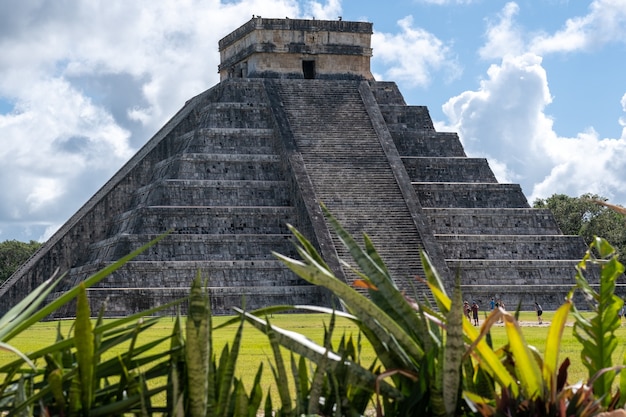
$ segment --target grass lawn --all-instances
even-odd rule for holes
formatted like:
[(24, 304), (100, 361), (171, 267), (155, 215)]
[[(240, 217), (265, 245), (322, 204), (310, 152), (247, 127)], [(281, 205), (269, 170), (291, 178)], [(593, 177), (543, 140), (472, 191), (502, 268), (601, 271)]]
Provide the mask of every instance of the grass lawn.
[[(264, 384), (266, 388), (274, 386), (272, 374), (268, 363), (272, 358), (272, 354), (264, 334), (246, 324), (242, 346), (238, 361), (236, 375), (246, 381), (252, 381), (260, 363), (264, 361)], [(329, 316), (316, 314), (282, 314), (273, 316), (271, 320), (274, 325), (303, 334), (320, 344), (323, 338), (324, 324), (329, 322)], [(56, 335), (57, 322), (37, 323), (33, 328), (11, 341), (12, 345), (26, 353), (34, 351), (54, 342)], [(587, 372), (580, 361), (580, 345), (571, 332), (574, 327), (568, 326), (564, 332), (559, 359), (559, 363), (569, 356), (571, 363), (568, 382), (573, 383), (587, 379)], [(526, 343), (535, 347), (542, 355), (545, 345), (545, 340), (553, 313), (544, 311), (544, 325), (538, 325), (535, 312), (522, 312), (520, 318)], [(163, 318), (158, 324), (145, 333), (142, 340), (155, 339), (170, 334), (173, 324), (172, 318)], [(218, 355), (225, 344), (231, 342), (236, 327), (232, 326), (214, 332), (214, 348)], [(357, 328), (350, 321), (338, 319), (335, 331), (335, 340), (339, 340), (342, 334), (352, 334), (356, 340)], [(492, 328), (494, 347), (499, 347), (507, 343), (503, 325), (498, 325)], [(364, 340), (361, 363), (368, 366), (376, 355)], [(620, 344), (614, 356), (614, 364), (621, 364), (626, 351), (623, 344)], [(13, 354), (0, 350), (0, 365), (15, 359)], [(626, 324), (617, 330), (618, 340), (626, 340)], [(64, 335), (68, 334), (72, 321), (64, 321), (62, 325)], [(227, 317), (213, 317), (214, 326), (225, 321)], [(109, 355), (115, 355), (122, 352), (123, 348), (118, 351), (110, 352)], [(573, 319), (570, 315), (570, 324), (573, 324)], [(288, 352), (283, 358), (289, 359)]]

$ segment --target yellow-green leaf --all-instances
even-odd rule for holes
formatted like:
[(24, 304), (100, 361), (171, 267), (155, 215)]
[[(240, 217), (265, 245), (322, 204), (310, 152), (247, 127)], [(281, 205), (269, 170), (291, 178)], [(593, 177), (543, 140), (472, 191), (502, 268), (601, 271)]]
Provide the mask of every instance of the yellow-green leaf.
[(65, 411), (65, 398), (63, 393), (62, 380), (62, 370), (57, 368), (50, 372), (47, 378), (51, 390), (57, 406), (61, 411)]
[(571, 300), (567, 300), (555, 313), (547, 335), (545, 351), (543, 363), (543, 377), (551, 393), (551, 397), (554, 398), (556, 394), (556, 373), (558, 365), (558, 357), (563, 333), (571, 306)]
[(541, 371), (537, 363), (527, 346), (520, 327), (518, 323), (511, 315), (507, 314), (503, 318), (508, 339), (510, 349), (515, 359), (517, 375), (521, 386), (525, 393), (527, 398), (534, 399), (543, 393), (543, 383)]

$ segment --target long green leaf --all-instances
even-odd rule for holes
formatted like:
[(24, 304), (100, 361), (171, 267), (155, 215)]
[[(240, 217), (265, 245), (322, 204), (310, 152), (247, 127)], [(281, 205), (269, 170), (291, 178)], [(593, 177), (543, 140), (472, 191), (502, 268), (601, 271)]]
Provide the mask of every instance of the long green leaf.
[(515, 369), (522, 388), (525, 392), (525, 398), (534, 399), (543, 394), (544, 388), (541, 370), (537, 362), (528, 347), (518, 322), (510, 314), (503, 315), (503, 319), (508, 340), (509, 347), (514, 357), (516, 365)]
[[(291, 331), (272, 325), (276, 339), (281, 345), (295, 353), (308, 359), (317, 364), (322, 362), (324, 355), (329, 359), (328, 364), (329, 369), (333, 371), (341, 365), (346, 366), (353, 377), (356, 385), (370, 390), (377, 383), (377, 375), (357, 364), (349, 360), (342, 360), (341, 356), (333, 352), (329, 352), (323, 347), (304, 336), (296, 332)], [(249, 313), (238, 309), (234, 309), (240, 314), (244, 315), (247, 322), (266, 334), (269, 325), (266, 321)], [(381, 386), (381, 390), (384, 394), (394, 398), (400, 396), (399, 391), (382, 381)]]
[[(37, 306), (33, 304), (34, 307), (30, 307), (22, 314), (13, 318), (10, 325), (5, 325), (0, 334), (0, 340), (4, 341), (8, 341), (35, 323), (38, 322), (64, 305), (77, 296), (80, 287), (76, 286), (65, 292), (53, 301), (34, 312), (31, 311)], [(84, 288), (88, 288), (96, 284), (102, 280), (134, 258), (166, 237), (167, 233), (156, 238), (127, 255), (116, 262), (104, 268), (83, 281)], [(37, 292), (41, 287), (45, 288), (39, 296), (49, 293), (53, 287), (46, 287), (47, 283), (38, 286)]]
[(369, 328), (385, 343), (391, 348), (398, 344), (405, 350), (409, 361), (405, 366), (410, 367), (412, 362), (418, 362), (424, 356), (424, 351), (401, 326), (377, 306), (365, 297), (335, 277), (331, 271), (320, 269), (318, 265), (310, 265), (290, 258), (277, 253), (273, 254), (300, 277), (313, 284), (325, 287), (331, 291), (343, 301), (353, 315), (358, 317), (363, 324)]
[(210, 396), (208, 383), (209, 379), (209, 347), (210, 343), (209, 334), (209, 318), (210, 314), (208, 305), (209, 301), (202, 289), (200, 275), (192, 283), (189, 305), (189, 312), (186, 324), (186, 331), (187, 341), (186, 346), (187, 382), (189, 391), (187, 412), (192, 417), (206, 417), (208, 410), (208, 401)]
[[(386, 312), (401, 327), (421, 343), (424, 350), (430, 349), (430, 337), (427, 332), (427, 328), (420, 321), (412, 308), (407, 302), (404, 295), (399, 291), (383, 261), (375, 249), (372, 241), (365, 233), (363, 237), (365, 246), (365, 251), (361, 248), (351, 235), (347, 232), (322, 203), (321, 206), (325, 216), (363, 273), (358, 274), (377, 288), (369, 290), (371, 299), (381, 310)], [(292, 228), (292, 234), (298, 232)]]
[(249, 398), (249, 405), (248, 416), (253, 417), (259, 415), (258, 413), (263, 397), (263, 393), (261, 385), (261, 380), (263, 369), (263, 363), (261, 362), (258, 369), (253, 382), (252, 385)]
[(234, 379), (236, 365), (241, 343), (243, 333), (243, 329), (245, 321), (241, 317), (240, 322), (241, 322), (233, 340), (233, 345), (225, 361), (225, 368), (219, 370), (221, 377), (217, 385), (218, 394), (216, 406), (216, 415), (226, 417), (229, 409), (230, 395), (231, 389), (234, 385), (235, 377)]
[(463, 328), (463, 301), (460, 286), (460, 279), (457, 275), (457, 283), (453, 292), (452, 307), (447, 315), (446, 336), (442, 377), (443, 401), (446, 416), (454, 416), (457, 408), (457, 401), (461, 379), (461, 364), (464, 351)]
[(0, 318), (0, 341), (8, 341), (13, 337), (12, 332), (18, 326), (36, 310), (49, 294), (63, 278), (63, 276), (55, 279), (49, 279), (45, 281), (32, 291), (23, 299), (14, 306)]
[(180, 314), (178, 311), (175, 320), (174, 325), (170, 339), (170, 349), (171, 353), (169, 358), (170, 362), (170, 372), (168, 373), (167, 396), (167, 404), (168, 412), (167, 417), (184, 417), (184, 394), (183, 392), (184, 382), (182, 378), (184, 374), (184, 341), (182, 333), (182, 328)]
[[(75, 345), (75, 338), (61, 339), (55, 343), (47, 346), (37, 351), (28, 354), (27, 357), (32, 360), (43, 357), (46, 355), (53, 355), (59, 363), (63, 363), (62, 357), (67, 350)], [(98, 352), (100, 354), (107, 350), (128, 340), (129, 336), (129, 332), (132, 332), (132, 328), (127, 329), (119, 329), (112, 333), (108, 333), (104, 335), (104, 339)], [(7, 373), (11, 369), (21, 364), (21, 360), (17, 360), (5, 364), (0, 367), (0, 373)], [(144, 324), (144, 329), (150, 327), (152, 323), (156, 322), (159, 318), (150, 319), (150, 323)], [(94, 328), (94, 335), (103, 329)], [(112, 339), (113, 335), (117, 335), (116, 339)], [(110, 329), (110, 325), (106, 327)], [(71, 364), (67, 364), (67, 366), (71, 366)], [(61, 352), (61, 355), (56, 355)], [(121, 334), (120, 332), (125, 332)]]
[[(601, 370), (612, 368), (612, 355), (619, 344), (615, 332), (620, 327), (620, 321), (618, 313), (624, 302), (615, 295), (615, 284), (617, 279), (624, 271), (624, 267), (617, 259), (615, 251), (607, 241), (596, 237), (577, 269), (576, 280), (578, 289), (594, 301), (591, 306), (593, 313), (590, 319), (584, 318), (575, 308), (574, 313), (575, 320), (574, 334), (582, 345), (581, 360), (588, 370), (590, 379)], [(611, 370), (600, 374), (593, 381), (594, 394), (603, 398), (603, 404), (608, 406), (612, 386), (616, 371)], [(595, 291), (588, 283), (583, 273), (588, 262), (600, 266), (600, 279), (599, 292)], [(593, 258), (593, 249), (598, 251), (600, 259)]]
[(561, 343), (563, 332), (567, 322), (568, 315), (572, 306), (572, 302), (568, 299), (565, 303), (558, 308), (553, 317), (546, 340), (546, 344), (543, 362), (543, 378), (547, 386), (550, 390), (550, 397), (552, 401), (556, 400), (556, 374), (558, 367), (558, 358), (561, 347)]
[(90, 409), (93, 401), (94, 379), (94, 365), (93, 361), (94, 355), (94, 337), (91, 324), (89, 303), (84, 285), (80, 283), (77, 297), (77, 301), (75, 325), (75, 331), (76, 353), (81, 387), (81, 396), (82, 408), (86, 410)]
[(19, 357), (21, 359), (20, 362), (22, 361), (28, 365), (32, 370), (36, 371), (37, 369), (36, 365), (31, 361), (29, 357), (16, 348), (8, 344), (1, 342), (0, 343), (0, 350), (4, 350), (13, 353)]
[(275, 369), (275, 377), (280, 399), (281, 399), (281, 414), (291, 415), (293, 411), (292, 409), (291, 398), (285, 364), (281, 353), (277, 335), (274, 329), (266, 318), (268, 324), (265, 329), (266, 334), (267, 334), (274, 357)]
[[(508, 371), (492, 348), (486, 343), (485, 339), (480, 337), (479, 331), (464, 316), (463, 321), (463, 330), (470, 344), (475, 344), (474, 353), (481, 363), (486, 372), (490, 375), (503, 387), (509, 388), (514, 395), (518, 395), (519, 391), (516, 380)], [(443, 289), (438, 287), (439, 283), (428, 280), (428, 285), (431, 289), (432, 293), (435, 297), (437, 303), (444, 312), (449, 312), (451, 308), (452, 302)]]

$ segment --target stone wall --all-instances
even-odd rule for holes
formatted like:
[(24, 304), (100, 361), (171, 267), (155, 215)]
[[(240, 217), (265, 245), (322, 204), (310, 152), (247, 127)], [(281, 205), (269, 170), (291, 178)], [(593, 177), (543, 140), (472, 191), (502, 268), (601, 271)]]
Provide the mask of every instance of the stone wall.
[(253, 78), (261, 77), (284, 78), (307, 78), (303, 71), (303, 60), (312, 63), (313, 78), (373, 79), (370, 70), (370, 60), (372, 53), (370, 42), (372, 31), (371, 23), (361, 22), (285, 19), (269, 19), (256, 17), (218, 42), (221, 58), (219, 70), (221, 80), (234, 77)]

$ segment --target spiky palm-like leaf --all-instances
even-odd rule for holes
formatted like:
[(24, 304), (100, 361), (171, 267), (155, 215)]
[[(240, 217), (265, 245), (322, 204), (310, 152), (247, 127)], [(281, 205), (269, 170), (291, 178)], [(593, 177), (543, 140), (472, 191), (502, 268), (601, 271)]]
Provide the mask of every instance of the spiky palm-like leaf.
[[(604, 405), (609, 404), (612, 386), (615, 375), (614, 371), (601, 372), (595, 379), (594, 376), (600, 371), (613, 367), (612, 355), (619, 344), (615, 332), (620, 325), (619, 311), (624, 303), (615, 293), (616, 280), (624, 271), (624, 267), (617, 259), (617, 255), (614, 249), (606, 240), (596, 237), (590, 246), (584, 258), (577, 266), (576, 283), (576, 288), (581, 291), (590, 302), (589, 306), (594, 314), (590, 317), (582, 315), (578, 310), (574, 309), (575, 324), (574, 329), (574, 335), (582, 345), (581, 356), (582, 362), (588, 371), (590, 379), (594, 378), (593, 386), (594, 394), (599, 397), (604, 396)], [(585, 272), (591, 264), (600, 268), (599, 292), (595, 290), (586, 279)], [(593, 254), (597, 252), (598, 258)]]

